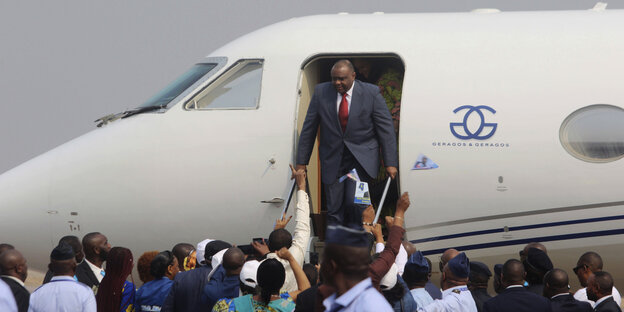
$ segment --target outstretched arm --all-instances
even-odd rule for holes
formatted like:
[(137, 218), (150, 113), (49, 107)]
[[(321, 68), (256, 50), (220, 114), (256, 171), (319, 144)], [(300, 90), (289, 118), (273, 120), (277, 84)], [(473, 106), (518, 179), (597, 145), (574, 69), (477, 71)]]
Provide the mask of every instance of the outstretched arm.
[(289, 293), (293, 300), (296, 300), (298, 294), (307, 289), (311, 287), (310, 283), (301, 266), (295, 259), (288, 249), (284, 247), (277, 252), (277, 256), (288, 261), (292, 269), (297, 283), (298, 289), (297, 291), (293, 291)]
[(389, 175), (393, 178), (396, 176), (398, 164), (397, 145), (393, 121), (385, 101), (378, 90), (374, 94), (373, 113), (373, 120), (378, 141), (382, 148), (382, 153), (384, 164)]
[(316, 88), (314, 94), (310, 102), (303, 126), (299, 137), (296, 160), (297, 169), (305, 168), (309, 161), (314, 145), (320, 121), (319, 110), (318, 90)]

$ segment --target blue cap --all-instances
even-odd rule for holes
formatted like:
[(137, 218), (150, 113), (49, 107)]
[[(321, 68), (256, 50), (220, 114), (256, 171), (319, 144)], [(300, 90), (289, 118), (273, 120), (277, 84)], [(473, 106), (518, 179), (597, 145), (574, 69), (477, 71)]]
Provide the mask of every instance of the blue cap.
[(416, 272), (420, 272), (425, 273), (429, 272), (429, 265), (422, 252), (418, 251), (417, 251), (411, 255), (408, 260), (407, 265), (413, 268)]
[(68, 244), (64, 243), (61, 243), (53, 249), (50, 256), (51, 260), (55, 260), (60, 261), (67, 260), (71, 259), (75, 257), (75, 254), (72, 247)]
[(326, 236), (325, 244), (332, 244), (355, 247), (369, 248), (369, 240), (366, 231), (347, 227), (339, 225), (327, 225)]
[(468, 278), (470, 271), (470, 262), (468, 258), (464, 252), (462, 252), (448, 262), (447, 264), (450, 270), (456, 277), (463, 278)]
[(476, 261), (472, 261), (471, 263), (470, 261), (470, 274), (481, 275), (489, 277), (493, 275), (492, 274), (489, 268), (484, 263)]

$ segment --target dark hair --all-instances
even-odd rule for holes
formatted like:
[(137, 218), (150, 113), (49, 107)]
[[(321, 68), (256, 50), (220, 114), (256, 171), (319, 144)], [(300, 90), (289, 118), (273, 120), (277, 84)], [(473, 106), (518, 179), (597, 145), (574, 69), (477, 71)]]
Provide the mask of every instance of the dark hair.
[(163, 277), (166, 273), (169, 266), (173, 264), (174, 260), (174, 254), (170, 251), (166, 250), (157, 254), (151, 262), (150, 265), (150, 273), (155, 279), (159, 279)]
[(82, 250), (82, 245), (78, 237), (71, 235), (70, 235), (62, 237), (59, 241), (59, 246), (61, 243), (65, 243), (71, 246), (75, 254)]
[(614, 282), (612, 276), (608, 272), (604, 271), (599, 271), (594, 273), (594, 284), (598, 286), (598, 288), (602, 294), (610, 294), (612, 291)]
[(305, 274), (311, 285), (316, 285), (318, 282), (318, 276), (319, 274), (317, 269), (316, 266), (310, 263), (305, 263), (302, 268)]
[(424, 286), (429, 279), (429, 273), (420, 271), (415, 265), (408, 264), (404, 267), (404, 271), (402, 277), (408, 286), (408, 287), (412, 288), (418, 286)]
[(184, 262), (185, 258), (189, 256), (195, 249), (194, 246), (188, 243), (178, 243), (173, 247), (171, 251), (177, 259), (180, 270), (184, 270)]
[(258, 268), (257, 275), (257, 281), (260, 288), (260, 295), (263, 302), (266, 306), (270, 303), (272, 294), (278, 294), (285, 281), (285, 270), (281, 262), (275, 259), (268, 259), (263, 261)]
[(292, 244), (292, 237), (291, 233), (284, 229), (277, 229), (272, 232), (269, 236), (268, 248), (272, 252), (279, 250), (283, 247), (290, 248)]
[(131, 252), (129, 249), (122, 247), (113, 247), (108, 254), (106, 269), (106, 274), (100, 283), (96, 298), (97, 310), (99, 312), (118, 312), (121, 306), (122, 292), (124, 283), (131, 272), (133, 267), (133, 257)]
[(152, 280), (154, 280), (154, 276), (150, 273), (150, 269), (151, 263), (154, 258), (159, 252), (157, 251), (147, 251), (140, 256), (137, 262), (137, 270), (140, 278), (143, 283), (146, 283)]
[(249, 294), (254, 295), (257, 293), (258, 287), (251, 287), (245, 284), (239, 279), (239, 288), (242, 294), (245, 295)]

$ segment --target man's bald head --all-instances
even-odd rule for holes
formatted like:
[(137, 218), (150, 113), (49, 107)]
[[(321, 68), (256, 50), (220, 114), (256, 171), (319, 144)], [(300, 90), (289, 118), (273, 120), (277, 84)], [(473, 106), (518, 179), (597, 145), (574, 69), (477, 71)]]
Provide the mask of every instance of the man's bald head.
[(502, 268), (501, 276), (502, 275), (501, 281), (505, 287), (513, 285), (524, 285), (525, 273), (524, 265), (519, 260), (515, 259), (510, 259), (505, 262)]
[(603, 268), (603, 262), (601, 256), (595, 252), (591, 251), (583, 254), (579, 259), (577, 263), (577, 265), (585, 265), (593, 272), (597, 272), (602, 270)]
[(26, 260), (20, 252), (15, 249), (10, 249), (0, 254), (0, 269), (3, 275), (13, 276), (25, 282), (27, 275), (27, 269)]
[(440, 259), (439, 268), (440, 268), (440, 272), (443, 272), (444, 271), (444, 267), (448, 262), (459, 254), (459, 251), (455, 249), (451, 248), (444, 251)]
[(549, 298), (558, 294), (567, 293), (569, 292), (569, 278), (567, 273), (563, 270), (555, 268), (548, 272), (544, 277), (544, 295)]
[(589, 277), (587, 286), (587, 290), (588, 300), (596, 301), (606, 296), (612, 295), (613, 290), (613, 284), (614, 284), (612, 276), (608, 273), (604, 271), (600, 271), (593, 274)]
[(245, 255), (242, 250), (236, 247), (231, 247), (225, 252), (223, 256), (223, 260), (222, 264), (228, 275), (235, 275), (239, 274), (245, 262)]
[(353, 65), (349, 60), (345, 59), (341, 59), (334, 63), (333, 67), (332, 65), (332, 70), (337, 69), (344, 67), (350, 71), (348, 72), (354, 72), (355, 70), (354, 66)]
[(542, 251), (547, 254), (547, 250), (545, 246), (541, 243), (537, 242), (529, 242), (520, 253), (520, 258), (521, 261), (525, 261), (528, 255), (528, 253), (529, 249), (534, 248), (538, 249)]
[(3, 243), (1, 244), (0, 245), (0, 253), (1, 255), (4, 251), (8, 250), (15, 249), (13, 245), (7, 243)]

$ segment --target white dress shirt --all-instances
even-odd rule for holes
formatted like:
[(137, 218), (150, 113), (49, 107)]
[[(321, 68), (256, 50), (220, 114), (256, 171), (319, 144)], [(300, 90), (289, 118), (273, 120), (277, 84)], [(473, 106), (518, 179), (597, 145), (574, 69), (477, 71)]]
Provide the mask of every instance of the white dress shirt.
[(29, 307), (28, 312), (46, 312), (50, 311), (61, 312), (72, 312), (76, 311), (89, 312), (97, 312), (95, 297), (92, 290), (84, 284), (77, 282), (70, 276), (54, 276), (49, 282), (36, 289), (30, 296)]
[(458, 286), (444, 290), (442, 300), (433, 300), (435, 301), (424, 308), (419, 307), (418, 311), (435, 312), (477, 312), (476, 304), (466, 285), (462, 286)]
[[(594, 301), (588, 299), (587, 295), (586, 288), (581, 288), (583, 289), (579, 289), (574, 295), (574, 298), (580, 301), (589, 302), (594, 308), (596, 304)], [(621, 306), (621, 296), (617, 289), (614, 286), (612, 290), (612, 294), (614, 301), (619, 305), (617, 306)]]
[(98, 280), (98, 282), (101, 282), (104, 276), (103, 271), (104, 273), (104, 269), (99, 267), (90, 262), (85, 258), (84, 257), (84, 261), (86, 261), (86, 262), (91, 269), (93, 273), (96, 277)]
[(5, 282), (0, 279), (0, 311), (14, 312), (18, 311), (15, 300), (14, 301), (14, 296), (10, 288)]
[(339, 297), (337, 297), (337, 293), (334, 293), (323, 301), (325, 311), (346, 312), (365, 312), (369, 311), (374, 312), (394, 311), (390, 305), (380, 292), (375, 289), (372, 284), (371, 278), (368, 278), (363, 280), (350, 289)]
[[(297, 190), (297, 203), (295, 215), (295, 227), (292, 244), (289, 250), (299, 265), (302, 266), (310, 237), (309, 210), (309, 199), (307, 193), (302, 190)], [(286, 273), (285, 281), (279, 293), (289, 292), (298, 290), (298, 286), (293, 272), (288, 261), (280, 258), (274, 253), (269, 253), (266, 258), (279, 260), (284, 266)]]
[[(351, 101), (354, 85), (355, 87), (355, 81), (354, 81), (350, 89), (346, 92), (347, 96), (346, 97), (348, 104), (348, 112), (350, 112)], [(337, 113), (339, 113), (340, 107), (340, 105), (342, 101), (342, 94), (338, 93), (337, 96)]]

